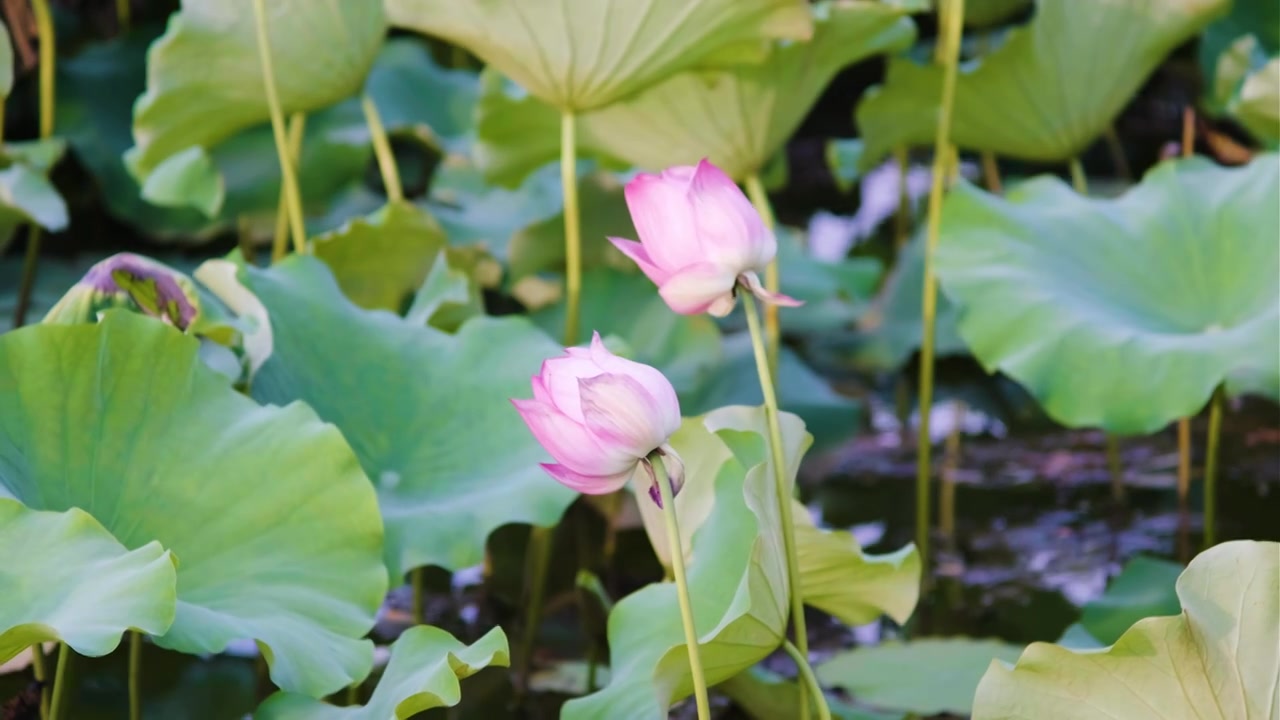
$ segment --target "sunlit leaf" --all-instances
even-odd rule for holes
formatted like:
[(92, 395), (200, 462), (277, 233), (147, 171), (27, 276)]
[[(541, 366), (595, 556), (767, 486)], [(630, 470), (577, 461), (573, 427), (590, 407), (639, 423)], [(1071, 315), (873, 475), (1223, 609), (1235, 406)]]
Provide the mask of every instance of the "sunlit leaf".
[(41, 642), (62, 641), (81, 655), (98, 656), (109, 653), (119, 644), (123, 633), (132, 628), (154, 635), (164, 634), (174, 620), (176, 593), (174, 558), (155, 540), (130, 552), (92, 517), (76, 507), (62, 513), (31, 510), (0, 495), (0, 576), (5, 579), (4, 603), (0, 603), (0, 663), (8, 660), (24, 649)]
[(962, 182), (947, 198), (936, 268), (944, 291), (959, 307), (958, 330), (988, 370), (999, 369), (1022, 384), (1056, 421), (1072, 426), (1096, 426), (1120, 433), (1150, 433), (1203, 407), (1216, 386), (1226, 381), (1229, 391), (1280, 396), (1280, 289), (1273, 272), (1280, 260), (1280, 166), (1275, 155), (1263, 155), (1241, 169), (1221, 168), (1199, 158), (1161, 163), (1133, 189), (1117, 199), (1086, 199), (1055, 178), (1029, 180), (1001, 199)]
[(1018, 657), (1022, 647), (995, 640), (950, 637), (946, 638), (919, 638), (906, 643), (894, 642), (844, 651), (819, 665), (815, 670), (822, 684), (845, 689), (860, 701), (882, 709), (910, 712), (925, 716), (947, 713), (966, 715), (972, 709), (974, 692), (987, 667), (994, 659), (1011, 660)]
[[(1012, 31), (1004, 43), (974, 64), (964, 66), (956, 82), (951, 138), (959, 147), (1036, 161), (1061, 162), (1077, 156), (1104, 131), (1166, 56), (1227, 10), (1231, 0), (1040, 0), (1030, 24)], [(873, 166), (899, 144), (926, 146), (934, 141), (943, 74), (941, 65), (923, 65), (902, 56), (891, 61), (884, 85), (870, 91), (857, 109), (857, 124), (866, 142), (864, 167)]]
[(255, 720), (369, 720), (406, 719), (433, 708), (456, 706), (461, 697), (460, 681), (487, 667), (506, 667), (509, 662), (508, 640), (500, 627), (495, 627), (469, 647), (443, 630), (428, 626), (417, 626), (406, 630), (391, 647), (391, 658), (368, 703), (364, 706), (336, 707), (298, 694), (278, 693), (267, 700), (254, 714)]
[[(149, 50), (147, 90), (134, 107), (133, 133), (136, 145), (128, 154), (127, 163), (136, 177), (145, 178), (169, 157), (197, 146), (209, 151), (223, 139), (269, 119), (252, 0), (183, 0), (181, 11), (171, 18), (167, 31)], [(381, 3), (358, 0), (274, 0), (266, 4), (267, 24), (274, 75), (281, 104), (286, 113), (315, 111), (356, 94), (376, 57), (387, 28)]]
[(527, 0), (518, 4), (490, 1), (459, 5), (451, 0), (387, 0), (387, 13), (393, 24), (427, 33), (466, 47), (546, 103), (561, 109), (583, 111), (605, 106), (678, 71), (709, 62), (758, 59), (770, 38), (806, 39), (813, 30), (803, 0), (704, 0), (692, 4), (682, 0)]
[(1280, 605), (1280, 543), (1237, 541), (1221, 544), (1196, 556), (1176, 582), (1182, 613), (1171, 617), (1152, 617), (1137, 622), (1108, 649), (1078, 652), (1042, 642), (1030, 645), (1013, 668), (994, 660), (975, 693), (974, 720), (1092, 720), (1101, 716), (1133, 720), (1226, 720), (1275, 717), (1280, 693)]
[(176, 619), (157, 644), (187, 653), (218, 653), (234, 639), (254, 638), (263, 649), (277, 686), (312, 695), (332, 692), (366, 676), (371, 664), (371, 643), (362, 639), (372, 626), (388, 582), (380, 557), (383, 537), (374, 494), (341, 434), (300, 403), (276, 409), (258, 406), (200, 363), (197, 341), (153, 319), (113, 309), (98, 324), (29, 326), (0, 336), (0, 395), (10, 399), (0, 406), (0, 491), (35, 509), (62, 510), (77, 506), (92, 515), (128, 549), (157, 541), (178, 559)]
[(345, 299), (325, 264), (313, 258), (297, 255), (267, 270), (245, 268), (241, 281), (264, 303), (271, 320), (275, 350), (254, 381), (252, 394), (261, 401), (279, 404), (302, 400), (343, 431), (376, 489), (387, 532), (385, 560), (394, 578), (412, 568), (435, 564), (452, 570), (481, 563), (488, 533), (506, 523), (554, 524), (576, 495), (547, 476), (537, 464), (547, 457), (509, 402), (509, 398), (529, 396), (529, 379), (542, 360), (559, 352), (553, 341), (522, 318), (473, 317), (453, 335), (380, 311), (362, 310)]
[[(674, 501), (683, 521), (697, 527), (686, 550), (688, 557), (688, 584), (707, 684), (720, 682), (755, 664), (779, 646), (784, 638), (788, 608), (788, 583), (773, 480), (766, 461), (766, 444), (759, 434), (731, 429), (712, 429), (758, 425), (762, 410), (755, 408), (726, 408), (705, 418), (688, 419), (670, 441), (685, 462), (687, 483)], [(692, 693), (687, 653), (674, 582), (655, 583), (618, 601), (608, 619), (612, 678), (603, 690), (565, 704), (562, 715), (567, 720), (664, 717), (671, 702)], [(805, 439), (801, 425), (792, 419), (784, 428), (787, 456), (798, 458)], [(639, 502), (653, 505), (645, 488), (637, 487)]]

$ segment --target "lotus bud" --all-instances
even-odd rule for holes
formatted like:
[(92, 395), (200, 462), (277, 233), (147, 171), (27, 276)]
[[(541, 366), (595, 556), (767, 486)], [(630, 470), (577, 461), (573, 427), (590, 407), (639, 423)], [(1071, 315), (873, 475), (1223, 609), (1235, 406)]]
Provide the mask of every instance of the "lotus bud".
[(641, 242), (609, 237), (615, 247), (634, 261), (659, 288), (659, 293), (673, 311), (687, 315), (706, 313), (722, 318), (734, 308), (736, 288), (742, 287), (767, 304), (797, 306), (803, 303), (783, 295), (765, 291), (757, 275), (775, 258), (777, 247), (775, 238), (738, 186), (718, 168), (704, 158), (696, 167), (674, 166), (657, 175), (642, 173), (626, 185), (625, 198)]
[[(534, 435), (556, 462), (540, 465), (554, 480), (585, 494), (605, 494), (621, 489), (640, 465), (654, 452), (664, 457), (671, 467), (679, 467), (681, 479), (684, 467), (666, 441), (680, 427), (681, 419), (677, 397), (669, 381), (655, 368), (613, 355), (595, 332), (589, 348), (568, 348), (564, 356), (547, 359), (532, 380), (533, 399), (512, 399), (513, 404)], [(673, 474), (673, 491), (679, 487)]]
[(129, 253), (119, 253), (96, 263), (86, 274), (47, 314), (43, 322), (53, 324), (66, 324), (96, 321), (99, 313), (110, 308), (125, 307), (155, 317), (184, 331), (190, 327), (200, 313), (199, 299), (194, 284), (184, 275), (152, 259)]

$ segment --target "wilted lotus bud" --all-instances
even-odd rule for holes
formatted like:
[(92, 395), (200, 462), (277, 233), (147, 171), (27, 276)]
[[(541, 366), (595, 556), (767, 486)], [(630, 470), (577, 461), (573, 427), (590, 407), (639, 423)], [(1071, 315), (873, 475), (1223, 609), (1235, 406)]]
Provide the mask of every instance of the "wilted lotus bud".
[(734, 308), (736, 286), (743, 286), (766, 303), (796, 307), (802, 303), (784, 295), (768, 293), (761, 284), (758, 276), (775, 256), (777, 247), (775, 238), (736, 183), (705, 158), (696, 167), (674, 166), (657, 175), (641, 174), (625, 186), (625, 197), (641, 242), (609, 237), (618, 249), (632, 259), (659, 288), (659, 293), (674, 312), (689, 315), (705, 313), (724, 317)]
[(102, 311), (113, 308), (129, 308), (157, 318), (184, 331), (188, 329), (199, 314), (199, 299), (193, 283), (184, 275), (154, 260), (130, 253), (119, 253), (96, 263), (85, 275), (47, 314), (42, 322), (58, 324), (94, 322)]
[(621, 489), (641, 463), (648, 465), (651, 453), (666, 457), (674, 494), (683, 482), (683, 465), (666, 440), (680, 427), (681, 416), (674, 388), (656, 368), (612, 355), (595, 332), (589, 349), (567, 348), (567, 355), (546, 360), (532, 380), (533, 400), (511, 400), (538, 441), (557, 462), (541, 464), (553, 478), (572, 489), (587, 494), (604, 494)]

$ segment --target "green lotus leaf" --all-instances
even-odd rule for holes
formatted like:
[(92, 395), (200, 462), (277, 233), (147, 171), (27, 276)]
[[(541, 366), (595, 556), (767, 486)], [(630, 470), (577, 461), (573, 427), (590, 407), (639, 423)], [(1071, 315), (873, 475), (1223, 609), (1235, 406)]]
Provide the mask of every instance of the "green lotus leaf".
[(1280, 289), (1272, 272), (1280, 261), (1280, 164), (1273, 154), (1236, 169), (1221, 168), (1201, 158), (1161, 163), (1127, 194), (1113, 200), (1082, 198), (1056, 178), (1041, 177), (1023, 184), (1001, 199), (961, 182), (945, 201), (937, 269), (942, 288), (959, 307), (958, 330), (988, 371), (999, 369), (1022, 384), (1055, 420), (1069, 426), (1094, 426), (1118, 433), (1150, 433), (1203, 407), (1217, 385), (1227, 382), (1229, 391), (1280, 397)]
[[(922, 299), (924, 280), (924, 235), (921, 231), (904, 246), (872, 305), (859, 319), (859, 329), (863, 331), (853, 357), (855, 362), (864, 369), (876, 371), (897, 370), (919, 350), (923, 338)], [(969, 354), (969, 348), (956, 330), (956, 309), (944, 294), (938, 293), (935, 322), (935, 357), (942, 357)]]
[(98, 324), (31, 326), (0, 336), (0, 395), (10, 399), (0, 406), (0, 491), (35, 509), (60, 511), (77, 506), (94, 517), (128, 549), (157, 541), (179, 558), (176, 618), (156, 644), (187, 653), (218, 653), (233, 639), (256, 639), (270, 665), (272, 680), (280, 687), (316, 696), (334, 691), (366, 676), (373, 660), (371, 644), (365, 639), (388, 584), (380, 558), (383, 538), (374, 495), (343, 437), (301, 403), (284, 408), (261, 408), (199, 362), (198, 342), (155, 320), (125, 311), (109, 310)]
[(524, 319), (477, 317), (465, 322), (454, 336), (381, 311), (366, 311), (348, 302), (323, 262), (306, 256), (290, 258), (267, 270), (246, 267), (240, 279), (264, 304), (271, 320), (274, 352), (254, 380), (253, 397), (276, 405), (304, 399), (322, 417), (342, 430), (376, 488), (387, 532), (385, 560), (394, 578), (415, 567), (435, 564), (451, 570), (481, 563), (489, 532), (506, 523), (554, 524), (576, 495), (547, 476), (537, 464), (547, 456), (507, 400), (529, 395), (529, 379), (543, 359), (558, 354), (558, 346)]
[(469, 647), (443, 630), (428, 626), (417, 626), (407, 630), (392, 644), (390, 660), (367, 705), (356, 707), (335, 707), (305, 696), (289, 693), (278, 693), (267, 700), (254, 714), (255, 720), (366, 720), (407, 719), (432, 708), (456, 706), (461, 698), (460, 681), (487, 667), (506, 667), (509, 663), (508, 640), (500, 627), (495, 627)]
[(982, 28), (998, 25), (1012, 19), (1032, 4), (1032, 0), (966, 0), (964, 10), (964, 23), (967, 27)]
[(67, 207), (62, 197), (47, 177), (52, 168), (64, 155), (66, 143), (57, 137), (51, 139), (6, 143), (0, 146), (0, 189), (0, 254), (4, 251), (17, 229), (24, 224), (34, 224), (55, 232), (66, 228), (69, 221)]
[(860, 138), (852, 139), (831, 139), (827, 143), (825, 156), (828, 168), (838, 189), (842, 192), (849, 192), (862, 176), (861, 160), (864, 150), (864, 143)]
[[(1228, 13), (1206, 27), (1198, 43), (1198, 53), (1202, 75), (1206, 79), (1217, 79), (1222, 69), (1222, 57), (1231, 51), (1241, 39), (1252, 37), (1258, 52), (1263, 56), (1271, 56), (1280, 53), (1280, 6), (1270, 0), (1234, 0)], [(1205, 84), (1209, 109), (1221, 112), (1226, 101), (1215, 82)]]
[[(657, 293), (652, 282), (641, 274), (601, 267), (588, 271), (583, 278), (583, 296), (592, 300), (583, 306), (580, 333), (586, 338), (593, 331), (622, 338), (633, 351), (632, 359), (659, 368), (680, 394), (694, 392), (721, 360), (720, 334), (714, 322), (707, 316), (685, 316), (674, 314)], [(533, 314), (530, 318), (550, 335), (557, 336), (562, 332), (565, 305), (561, 302)], [(619, 313), (618, 308), (628, 308), (626, 313)]]
[(973, 717), (977, 720), (1083, 720), (1109, 716), (1129, 720), (1226, 720), (1276, 717), (1280, 695), (1280, 586), (1280, 543), (1236, 540), (1213, 547), (1194, 558), (1175, 585), (1183, 611), (1173, 617), (1150, 617), (1136, 623), (1107, 649), (1077, 652), (1047, 643), (1032, 643), (1013, 667), (993, 661), (975, 692)]
[[(749, 427), (762, 423), (760, 408), (726, 408), (702, 418), (688, 418), (670, 441), (686, 466), (686, 484), (675, 500), (677, 514), (695, 529), (685, 550), (688, 557), (688, 587), (707, 684), (724, 681), (766, 657), (783, 642), (789, 607), (786, 562), (779, 531), (778, 509), (764, 439), (756, 433), (711, 427)], [(568, 702), (561, 713), (565, 720), (597, 718), (665, 718), (670, 703), (693, 692), (675, 583), (654, 583), (620, 600), (609, 615), (608, 636), (612, 660), (610, 683), (600, 691)], [(801, 423), (789, 417), (783, 427), (786, 455), (798, 458), (806, 440)], [(636, 489), (641, 506), (652, 503), (640, 482)]]
[[(171, 18), (167, 31), (148, 51), (147, 89), (134, 106), (133, 131), (136, 144), (125, 161), (135, 176), (144, 179), (169, 157), (197, 146), (209, 150), (222, 140), (269, 119), (255, 20), (250, 0), (183, 0), (180, 12)], [(284, 113), (315, 111), (349, 97), (360, 89), (376, 57), (387, 29), (382, 3), (359, 0), (276, 0), (266, 4), (268, 33), (274, 77)]]
[(785, 310), (785, 333), (822, 333), (851, 327), (868, 307), (882, 274), (882, 265), (878, 259), (869, 257), (847, 258), (834, 263), (816, 259), (803, 248), (801, 234), (788, 228), (780, 228), (776, 234), (778, 247), (777, 257), (780, 269), (780, 285), (789, 296), (804, 302), (803, 306)]
[[(477, 243), (489, 249), (495, 256), (505, 259), (509, 241), (517, 232), (561, 214), (563, 209), (560, 175), (558, 167), (548, 165), (530, 175), (514, 189), (495, 187), (488, 183), (479, 169), (464, 158), (452, 157), (438, 167), (432, 182), (430, 210), (444, 228), (452, 244)], [(586, 163), (579, 162), (579, 174), (583, 176)]]
[(1178, 614), (1180, 607), (1175, 589), (1177, 579), (1184, 569), (1180, 564), (1148, 556), (1136, 556), (1127, 563), (1119, 575), (1114, 578), (1102, 596), (1087, 603), (1083, 608), (1080, 623), (1083, 629), (1103, 645), (1113, 644), (1134, 623), (1146, 617)]
[(359, 306), (368, 309), (383, 309), (398, 313), (426, 277), (446, 241), (443, 231), (430, 213), (406, 201), (390, 202), (370, 216), (353, 219), (341, 228), (314, 238), (314, 254), (328, 265), (346, 296)]
[(165, 159), (146, 177), (142, 187), (142, 198), (160, 206), (178, 207), (191, 206), (199, 210), (208, 217), (215, 217), (222, 207), (226, 192), (225, 183), (213, 161), (203, 147), (192, 146)]
[(915, 713), (924, 717), (946, 713), (968, 715), (973, 705), (974, 692), (986, 668), (996, 659), (1013, 661), (1023, 648), (996, 640), (949, 637), (945, 638), (921, 638), (904, 643), (892, 642), (841, 652), (815, 668), (819, 681), (826, 685), (843, 688), (862, 702), (881, 709)]
[(681, 70), (713, 62), (757, 59), (768, 40), (776, 38), (807, 39), (813, 30), (804, 1), (798, 0), (706, 0), (692, 4), (682, 0), (650, 0), (644, 3), (610, 0), (530, 0), (519, 4), (490, 0), (461, 6), (450, 0), (387, 0), (387, 13), (392, 23), (461, 44), (543, 101), (557, 108), (579, 112), (603, 107)]
[[(760, 172), (791, 135), (840, 69), (870, 55), (902, 49), (912, 42), (916, 32), (903, 7), (865, 0), (846, 0), (812, 5), (814, 32), (810, 42), (773, 42), (765, 62), (708, 70), (694, 70), (669, 77), (633, 95), (581, 116), (576, 124), (583, 152), (616, 158), (648, 170), (695, 163), (705, 156), (739, 181)], [(559, 111), (530, 97), (518, 98), (498, 85), (486, 81), (478, 116), (478, 158), (488, 177), (504, 184), (519, 180), (536, 167), (559, 156)]]
[(176, 594), (175, 559), (155, 541), (130, 552), (91, 516), (76, 507), (62, 513), (32, 510), (13, 500), (0, 496), (0, 547), (6, 549), (0, 559), (0, 578), (4, 578), (5, 595), (0, 607), (0, 664), (10, 659), (26, 648), (42, 642), (62, 641), (81, 655), (102, 656), (118, 647), (122, 634), (132, 628), (153, 635), (162, 635), (174, 620)]
[(1246, 77), (1238, 93), (1228, 105), (1228, 111), (1240, 121), (1249, 131), (1272, 147), (1280, 143), (1280, 57), (1273, 57), (1260, 68)]
[(365, 90), (377, 101), (380, 116), (388, 131), (409, 133), (420, 141), (443, 152), (461, 153), (467, 151), (474, 135), (473, 118), (479, 91), (477, 74), (470, 71), (443, 68), (436, 64), (427, 48), (419, 41), (408, 38), (393, 38), (386, 42), (366, 81)]
[[(802, 692), (810, 692), (808, 688), (803, 688), (794, 680), (790, 680), (756, 665), (718, 685), (716, 689), (731, 698), (739, 708), (753, 720), (775, 720), (795, 714)], [(832, 717), (836, 720), (903, 720), (903, 712), (889, 713), (872, 711), (854, 707), (836, 698), (828, 696), (826, 700)]]
[[(605, 172), (593, 172), (579, 179), (578, 185), (580, 234), (582, 239), (582, 264), (585, 269), (607, 264), (611, 257), (616, 267), (632, 267), (635, 263), (615, 252), (607, 240), (609, 236), (629, 238), (637, 237), (624, 196), (623, 187), (616, 176)], [(509, 281), (514, 282), (526, 276), (546, 271), (563, 273), (565, 265), (564, 217), (562, 213), (529, 225), (511, 236), (507, 251)]]
[[(960, 148), (989, 151), (1030, 161), (1063, 162), (1081, 154), (1109, 125), (1166, 56), (1227, 10), (1231, 0), (1039, 0), (1031, 23), (1010, 32), (1006, 42), (983, 58), (963, 67), (956, 81), (951, 138)], [(864, 169), (875, 165), (898, 145), (924, 146), (934, 143), (944, 69), (938, 65), (923, 65), (902, 56), (891, 60), (884, 85), (869, 92), (857, 108), (857, 124), (865, 140)]]
[[(818, 529), (803, 504), (795, 500), (793, 511), (802, 591), (807, 604), (824, 611), (851, 625), (867, 624), (886, 614), (903, 624), (914, 610), (919, 594), (921, 568), (918, 552), (910, 545), (894, 553), (880, 556), (865, 555), (851, 533)], [(638, 504), (647, 535), (660, 563), (670, 566), (670, 549), (661, 512), (647, 497), (647, 488), (636, 487)], [(757, 411), (739, 407), (719, 410), (706, 416), (705, 424), (712, 430), (727, 429), (753, 432), (763, 436), (767, 431), (763, 416)], [(685, 500), (683, 494), (676, 499), (681, 513), (682, 544), (687, 547), (711, 510), (711, 495), (693, 495)], [(788, 476), (793, 484), (804, 453), (813, 442), (799, 417), (786, 413), (781, 416), (786, 438), (798, 437), (793, 455), (788, 455)]]
[[(777, 372), (780, 409), (798, 415), (813, 434), (815, 447), (824, 448), (846, 440), (859, 424), (860, 406), (853, 400), (836, 393), (827, 381), (812, 369), (792, 350), (784, 346), (780, 349)], [(708, 412), (727, 405), (758, 405), (763, 403), (753, 351), (748, 333), (741, 332), (725, 336), (722, 344), (723, 359), (702, 375), (696, 387), (680, 395), (682, 411), (687, 416)], [(787, 309), (782, 312), (782, 322), (785, 327)]]
[(483, 300), (470, 272), (455, 266), (446, 252), (438, 255), (421, 285), (415, 293), (411, 304), (405, 315), (407, 321), (416, 324), (428, 324), (447, 331), (453, 331), (469, 318), (484, 313)]

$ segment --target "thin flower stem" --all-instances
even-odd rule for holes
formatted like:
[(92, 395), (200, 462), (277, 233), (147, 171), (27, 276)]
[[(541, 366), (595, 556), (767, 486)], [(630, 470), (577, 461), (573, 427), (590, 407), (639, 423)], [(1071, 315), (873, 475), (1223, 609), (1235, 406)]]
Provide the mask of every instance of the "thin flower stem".
[(423, 568), (418, 567), (410, 570), (411, 598), (411, 611), (414, 625), (424, 624), (424, 577)]
[[(764, 320), (767, 354), (771, 377), (776, 379), (780, 341), (780, 328), (779, 307), (767, 304), (764, 310)], [(770, 233), (776, 232), (776, 219), (767, 195), (758, 174), (752, 174), (745, 179), (745, 185), (749, 197)], [(765, 287), (769, 292), (776, 293), (780, 292), (780, 274), (779, 261), (776, 255), (765, 269)]]
[(936, 132), (930, 194), (928, 202), (922, 300), (922, 337), (919, 366), (919, 421), (917, 437), (916, 499), (916, 542), (920, 555), (926, 583), (930, 577), (929, 566), (931, 448), (929, 422), (933, 396), (937, 287), (934, 260), (940, 234), (941, 210), (950, 159), (950, 134), (964, 12), (964, 0), (946, 0), (942, 6), (947, 10), (942, 15), (942, 35), (939, 47), (939, 58), (944, 70), (940, 113)]
[(404, 194), (393, 151), (376, 105), (370, 95), (366, 93), (362, 98), (362, 106), (388, 199), (391, 203), (403, 200)]
[(1118, 178), (1125, 181), (1132, 180), (1132, 172), (1122, 144), (1113, 124), (1108, 126), (1103, 135), (1110, 154), (1114, 170)]
[(1088, 184), (1086, 175), (1080, 158), (1078, 156), (1073, 158), (1069, 162), (1069, 168), (1073, 189), (1082, 196), (1087, 196), (1088, 192)]
[(51, 705), (48, 716), (49, 720), (59, 720), (68, 685), (70, 684), (69, 673), (70, 656), (73, 651), (64, 643), (59, 645), (59, 652), (53, 682), (53, 687)]
[(355, 706), (359, 704), (359, 695), (361, 683), (358, 681), (351, 684), (346, 688), (345, 701), (346, 706)]
[[(288, 250), (289, 230), (289, 215), (286, 190), (282, 182), (279, 196), (276, 217), (276, 225), (272, 245), (272, 263), (280, 262), (286, 255)], [(299, 166), (301, 154), (301, 148), (305, 133), (306, 115), (300, 112), (292, 114), (289, 121), (287, 138), (289, 156), (295, 168)]]
[(783, 646), (784, 651), (795, 661), (799, 669), (800, 676), (806, 686), (807, 691), (812, 695), (818, 708), (819, 720), (831, 720), (831, 715), (825, 699), (825, 695), (811, 667), (797, 648), (789, 641), (784, 641)]
[(532, 667), (532, 657), (545, 601), (546, 583), (553, 547), (553, 527), (532, 526), (526, 553), (526, 616), (517, 656), (517, 666), (518, 680), (515, 690), (518, 696), (526, 691)]
[(995, 153), (990, 151), (982, 151), (980, 157), (983, 171), (982, 174), (984, 183), (988, 191), (994, 194), (999, 195), (1003, 194), (1003, 187), (997, 158)]
[(124, 33), (130, 29), (131, 21), (131, 0), (116, 0), (116, 12), (119, 32)]
[(662, 503), (662, 513), (665, 520), (671, 565), (676, 586), (693, 684), (698, 720), (710, 720), (711, 716), (707, 686), (701, 661), (698, 637), (691, 604), (684, 561), (684, 555), (675, 508), (675, 500), (667, 474), (660, 458), (654, 457), (645, 467), (651, 479), (658, 487)]
[(274, 138), (282, 174), (282, 180), (291, 235), (295, 251), (300, 254), (305, 253), (306, 235), (300, 190), (298, 185), (295, 164), (290, 157), (284, 116), (275, 81), (265, 7), (265, 0), (252, 0), (257, 30), (257, 41)]
[[(789, 485), (779, 417), (779, 406), (767, 362), (758, 313), (753, 295), (744, 291), (742, 298), (754, 352), (759, 380), (764, 400), (777, 499), (787, 562), (788, 578), (790, 587), (791, 612), (796, 644), (803, 659), (808, 657), (808, 642), (792, 508), (793, 495)], [(801, 693), (799, 718), (809, 718), (808, 696)]]
[(1191, 425), (1189, 417), (1180, 418), (1177, 424), (1178, 457), (1177, 478), (1177, 495), (1179, 522), (1178, 545), (1178, 556), (1180, 561), (1185, 562), (1189, 560), (1190, 546), (1188, 535), (1189, 515), (1188, 501), (1191, 478)]
[[(42, 140), (52, 136), (54, 128), (55, 92), (56, 39), (48, 0), (32, 0), (32, 6), (36, 21), (39, 44), (39, 135)], [(28, 232), (26, 252), (14, 314), (13, 328), (21, 327), (25, 323), (37, 274), (43, 234), (41, 228), (33, 223)]]
[(35, 679), (40, 686), (39, 717), (44, 720), (48, 717), (50, 696), (48, 680), (44, 661), (43, 644), (38, 642), (31, 647), (32, 657), (32, 668)]
[(142, 634), (137, 631), (129, 631), (128, 687), (129, 701), (129, 714), (130, 720), (142, 720), (141, 679)]
[(571, 110), (562, 112), (561, 133), (561, 175), (564, 204), (566, 275), (566, 310), (564, 336), (564, 343), (567, 347), (577, 345), (580, 318), (582, 270), (580, 226), (577, 185), (575, 116)]
[(1216, 505), (1219, 446), (1225, 393), (1220, 385), (1214, 392), (1210, 401), (1210, 408), (1205, 467), (1204, 496), (1203, 548), (1208, 549), (1216, 544)]

